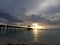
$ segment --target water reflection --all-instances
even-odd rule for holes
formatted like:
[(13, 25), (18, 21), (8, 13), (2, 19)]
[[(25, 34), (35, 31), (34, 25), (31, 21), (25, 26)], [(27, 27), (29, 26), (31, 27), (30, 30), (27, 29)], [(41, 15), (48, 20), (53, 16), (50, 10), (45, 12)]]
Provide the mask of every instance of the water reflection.
[(34, 37), (34, 41), (38, 41), (38, 37), (37, 39), (38, 36), (37, 32), (38, 34), (38, 30), (36, 29), (34, 30), (33, 31)]
[(35, 42), (39, 40), (39, 38), (38, 37), (42, 35), (43, 31), (44, 30), (39, 30), (35, 29), (34, 31), (33, 29), (34, 40)]

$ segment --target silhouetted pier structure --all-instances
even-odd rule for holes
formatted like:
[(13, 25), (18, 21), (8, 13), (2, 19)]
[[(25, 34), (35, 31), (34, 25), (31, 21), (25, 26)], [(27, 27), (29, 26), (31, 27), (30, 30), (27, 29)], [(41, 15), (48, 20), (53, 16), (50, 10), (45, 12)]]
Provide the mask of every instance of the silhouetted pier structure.
[(0, 35), (5, 35), (9, 33), (14, 33), (23, 31), (25, 28), (24, 27), (12, 26), (4, 25), (0, 25)]

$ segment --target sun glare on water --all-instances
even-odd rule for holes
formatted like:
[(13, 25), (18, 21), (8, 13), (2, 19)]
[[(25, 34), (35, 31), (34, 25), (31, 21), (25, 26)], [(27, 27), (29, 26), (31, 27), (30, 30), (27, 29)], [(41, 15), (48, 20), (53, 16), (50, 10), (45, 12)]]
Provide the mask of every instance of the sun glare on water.
[(36, 23), (33, 23), (32, 25), (34, 37), (35, 37), (34, 40), (34, 41), (38, 41), (38, 37), (37, 39), (38, 35), (38, 33), (42, 32), (42, 30), (37, 30), (39, 29), (43, 29), (44, 27), (45, 26), (40, 26)]

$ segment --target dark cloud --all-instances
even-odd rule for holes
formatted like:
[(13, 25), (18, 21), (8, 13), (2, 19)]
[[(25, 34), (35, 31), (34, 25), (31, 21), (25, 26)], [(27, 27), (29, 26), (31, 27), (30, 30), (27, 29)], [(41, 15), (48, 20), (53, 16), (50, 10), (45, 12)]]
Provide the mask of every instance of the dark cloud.
[(0, 18), (6, 19), (8, 22), (21, 22), (17, 17), (13, 16), (10, 15), (10, 14), (2, 12), (0, 12)]
[[(10, 22), (21, 22), (21, 19), (22, 21), (25, 21), (25, 18), (27, 18), (28, 21), (34, 21), (34, 22), (42, 22), (47, 24), (54, 24), (55, 25), (55, 24), (60, 24), (59, 22), (60, 22), (60, 17), (59, 16), (60, 16), (60, 1), (59, 0), (2, 0), (0, 1), (0, 17), (7, 20), (7, 21), (10, 21)], [(23, 11), (21, 12), (21, 8), (26, 8), (25, 13), (24, 14), (22, 14)], [(29, 15), (35, 14), (35, 15), (29, 17)], [(37, 15), (41, 13), (43, 16), (40, 15)], [(28, 15), (28, 17), (24, 15)], [(32, 20), (33, 17), (33, 20)], [(59, 15), (57, 16), (57, 15)], [(48, 17), (46, 18), (46, 17)], [(59, 13), (59, 14), (58, 14)], [(29, 18), (28, 17), (29, 17)]]
[(30, 15), (32, 16), (28, 16), (27, 21), (37, 23), (35, 22), (43, 23), (40, 25), (44, 24), (47, 25), (60, 25), (60, 20), (54, 20), (52, 21), (49, 19), (44, 18), (42, 15)]

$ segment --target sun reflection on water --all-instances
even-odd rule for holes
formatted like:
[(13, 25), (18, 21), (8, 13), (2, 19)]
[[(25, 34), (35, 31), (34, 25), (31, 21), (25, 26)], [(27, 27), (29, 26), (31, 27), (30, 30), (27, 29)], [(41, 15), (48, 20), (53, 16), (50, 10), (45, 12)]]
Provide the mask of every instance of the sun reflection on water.
[(44, 32), (44, 30), (40, 30), (34, 29), (36, 30), (32, 30), (34, 31), (32, 32), (34, 36), (33, 42), (34, 41), (35, 42), (39, 42), (39, 36), (41, 36)]
[(33, 30), (33, 31), (35, 35), (36, 38), (37, 36), (37, 32), (38, 34), (37, 30)]
[[(33, 28), (34, 41), (37, 42), (39, 39), (38, 38), (39, 36), (42, 35), (43, 32), (43, 30), (41, 30), (41, 29), (44, 29), (44, 26), (39, 26), (37, 23), (34, 23), (32, 24), (31, 28)], [(39, 30), (40, 29), (40, 30)]]
[(34, 37), (34, 41), (37, 41), (38, 40), (37, 36), (38, 38), (38, 34), (36, 33), (38, 33), (36, 29), (34, 30), (33, 31)]

